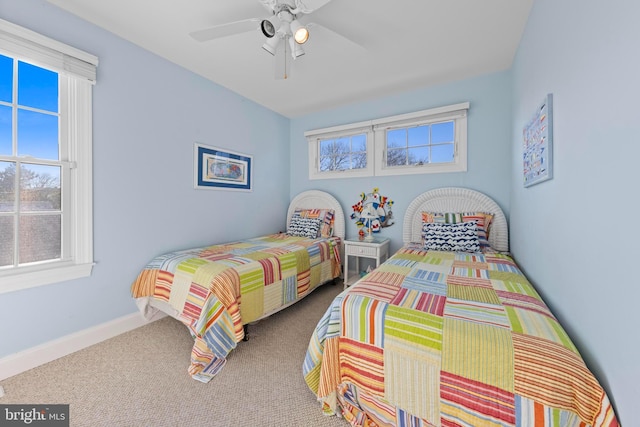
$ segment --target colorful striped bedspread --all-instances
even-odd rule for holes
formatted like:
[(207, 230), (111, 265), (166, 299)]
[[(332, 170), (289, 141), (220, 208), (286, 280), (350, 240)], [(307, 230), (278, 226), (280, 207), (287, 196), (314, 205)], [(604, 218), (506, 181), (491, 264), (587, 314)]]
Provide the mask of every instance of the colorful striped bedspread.
[(280, 233), (236, 242), (168, 253), (155, 258), (148, 263), (132, 285), (131, 292), (142, 313), (149, 318), (158, 308), (183, 322), (189, 329), (195, 341), (192, 351), (189, 372), (192, 377), (203, 382), (209, 382), (224, 366), (228, 354), (244, 337), (243, 325), (260, 319), (298, 301), (319, 285), (338, 277), (340, 273), (339, 238), (308, 239)]
[(619, 426), (607, 395), (587, 367), (565, 331), (511, 258), (507, 254), (422, 251), (416, 245), (404, 247), (377, 269), (337, 296), (318, 324), (311, 338), (303, 366), (305, 381), (318, 398), (327, 414), (341, 413), (353, 426)]

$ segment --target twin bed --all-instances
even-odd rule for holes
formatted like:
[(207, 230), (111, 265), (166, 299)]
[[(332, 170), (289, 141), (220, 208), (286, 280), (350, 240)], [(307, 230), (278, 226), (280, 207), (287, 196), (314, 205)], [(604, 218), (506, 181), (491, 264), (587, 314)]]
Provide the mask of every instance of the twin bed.
[(618, 422), (607, 396), (584, 362), (565, 331), (508, 254), (508, 228), (503, 212), (495, 202), (483, 194), (468, 189), (444, 188), (423, 193), (410, 204), (404, 217), (403, 232), (404, 246), (379, 267), (337, 296), (319, 322), (311, 338), (302, 369), (306, 383), (316, 395), (326, 414), (339, 414), (355, 426), (615, 426)]
[(193, 378), (207, 383), (223, 368), (227, 356), (247, 334), (247, 325), (271, 315), (301, 300), (321, 284), (330, 282), (341, 275), (340, 250), (345, 233), (344, 213), (338, 201), (328, 193), (313, 190), (301, 193), (291, 201), (287, 215), (287, 233), (277, 233), (239, 241), (173, 252), (157, 256), (146, 265), (133, 283), (131, 291), (142, 314), (149, 320), (161, 311), (186, 324), (194, 340), (189, 371)]
[[(337, 295), (312, 333), (302, 368), (304, 379), (326, 414), (343, 416), (352, 426), (619, 426), (606, 393), (586, 366), (570, 338), (509, 255), (507, 221), (500, 207), (484, 194), (464, 188), (443, 188), (422, 193), (409, 204), (403, 220), (403, 247), (371, 273)], [(320, 285), (341, 276), (340, 252), (345, 234), (344, 212), (335, 198), (323, 191), (303, 191), (290, 202), (286, 232), (236, 242), (164, 254), (152, 260), (133, 283), (131, 291), (142, 313), (149, 318), (160, 310), (185, 323), (194, 339), (189, 371), (193, 378), (207, 383), (222, 368), (230, 351), (244, 338), (247, 324), (268, 316), (300, 300)]]

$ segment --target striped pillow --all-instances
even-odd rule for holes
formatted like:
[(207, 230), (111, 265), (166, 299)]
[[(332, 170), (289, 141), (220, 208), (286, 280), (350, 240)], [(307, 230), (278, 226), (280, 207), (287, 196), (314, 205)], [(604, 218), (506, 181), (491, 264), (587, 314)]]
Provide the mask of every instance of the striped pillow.
[(431, 223), (427, 222), (423, 223), (422, 231), (424, 238), (424, 242), (423, 246), (425, 250), (447, 251), (458, 252), (480, 252), (480, 247), (477, 230), (477, 225), (474, 220), (469, 222), (465, 222), (453, 224), (441, 223)]
[(305, 237), (313, 239), (317, 238), (319, 232), (320, 224), (320, 219), (316, 218), (312, 218), (292, 217), (287, 233), (292, 236)]
[(478, 237), (481, 249), (490, 248), (489, 239), (490, 226), (494, 216), (493, 214), (481, 212), (453, 213), (444, 213), (422, 212), (422, 223), (438, 223), (455, 224), (465, 222), (475, 221), (477, 223)]

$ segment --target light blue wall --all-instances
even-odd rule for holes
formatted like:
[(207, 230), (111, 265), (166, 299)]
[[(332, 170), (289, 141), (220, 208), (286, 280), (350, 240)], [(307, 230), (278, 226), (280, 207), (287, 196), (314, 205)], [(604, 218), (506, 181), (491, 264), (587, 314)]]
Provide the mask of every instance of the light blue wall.
[[(291, 196), (308, 189), (321, 189), (333, 194), (340, 202), (347, 216), (352, 212), (351, 206), (357, 202), (361, 192), (369, 192), (375, 187), (379, 188), (381, 194), (390, 197), (394, 202), (395, 224), (382, 230), (381, 235), (392, 238), (391, 250), (396, 251), (402, 244), (402, 217), (409, 203), (418, 195), (431, 189), (446, 186), (461, 186), (478, 190), (493, 197), (508, 214), (508, 201), (510, 186), (510, 166), (511, 80), (509, 72), (502, 72), (453, 83), (419, 89), (393, 96), (384, 97), (365, 102), (312, 114), (291, 120)], [(308, 180), (308, 144), (303, 133), (309, 130), (368, 120), (453, 104), (470, 101), (468, 120), (468, 171), (457, 173), (327, 180)], [(354, 221), (347, 219), (347, 236), (356, 236), (358, 231)]]
[[(128, 287), (141, 267), (154, 255), (177, 248), (249, 236), (282, 228), (288, 199), (303, 190), (317, 188), (336, 195), (348, 215), (360, 192), (377, 187), (395, 201), (396, 224), (382, 232), (393, 239), (392, 251), (401, 245), (402, 212), (418, 193), (441, 186), (463, 186), (481, 190), (497, 200), (510, 218), (512, 252), (569, 332), (589, 364), (613, 398), (623, 425), (640, 425), (640, 409), (636, 403), (640, 390), (640, 342), (636, 329), (640, 321), (634, 302), (640, 295), (634, 269), (638, 254), (639, 233), (620, 223), (639, 209), (636, 166), (640, 153), (637, 113), (640, 29), (635, 22), (640, 6), (634, 1), (593, 2), (536, 0), (513, 70), (413, 91), (349, 106), (288, 120), (39, 0), (0, 0), (0, 17), (100, 56), (99, 83), (94, 90), (94, 200), (96, 268), (90, 278), (0, 295), (0, 357), (135, 312)], [(434, 175), (309, 181), (304, 131), (467, 101), (471, 103), (469, 115), (469, 170), (465, 173)], [(192, 149), (195, 141), (253, 154), (255, 161), (255, 191), (251, 193), (192, 190)], [(524, 190), (521, 184), (521, 129), (547, 92), (554, 93), (554, 179)], [(357, 233), (353, 221), (347, 221), (349, 235)], [(254, 222), (255, 210), (259, 209), (262, 222)], [(203, 231), (198, 224), (211, 224)]]
[[(513, 100), (511, 222), (511, 247), (516, 259), (568, 331), (590, 367), (608, 390), (616, 406), (621, 424), (628, 426), (640, 426), (640, 331), (640, 313), (637, 307), (640, 294), (638, 272), (640, 232), (633, 220), (640, 207), (640, 196), (638, 172), (640, 121), (638, 110), (640, 95), (640, 27), (637, 22), (640, 11), (640, 3), (632, 0), (615, 0), (603, 2), (536, 0), (513, 67), (514, 85)], [(553, 93), (554, 178), (526, 189), (521, 184), (521, 129), (547, 93)]]
[[(0, 0), (0, 17), (99, 56), (98, 82), (94, 89), (94, 250), (96, 264), (92, 277), (0, 295), (0, 357), (5, 356), (136, 311), (129, 289), (138, 272), (153, 256), (167, 251), (242, 238), (282, 229), (289, 199), (288, 149), (289, 145), (289, 120), (69, 14), (41, 0)], [(193, 190), (193, 145), (195, 141), (254, 155), (254, 192)], [(261, 221), (255, 221), (257, 210)]]

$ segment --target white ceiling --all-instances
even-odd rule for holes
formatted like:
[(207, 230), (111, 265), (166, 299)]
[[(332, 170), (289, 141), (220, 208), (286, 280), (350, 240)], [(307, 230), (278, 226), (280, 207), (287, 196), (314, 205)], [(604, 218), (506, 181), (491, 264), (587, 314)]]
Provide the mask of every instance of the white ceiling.
[(256, 30), (205, 42), (195, 41), (189, 33), (216, 25), (251, 18), (269, 18), (269, 12), (256, 0), (48, 0), (49, 2), (285, 116), (294, 117), (333, 107), (427, 86), (509, 69), (534, 0), (334, 0), (304, 18), (308, 21), (321, 25), (310, 28), (311, 37), (304, 46), (305, 54), (291, 63), (288, 79), (275, 78), (275, 58), (261, 48), (265, 38)]

